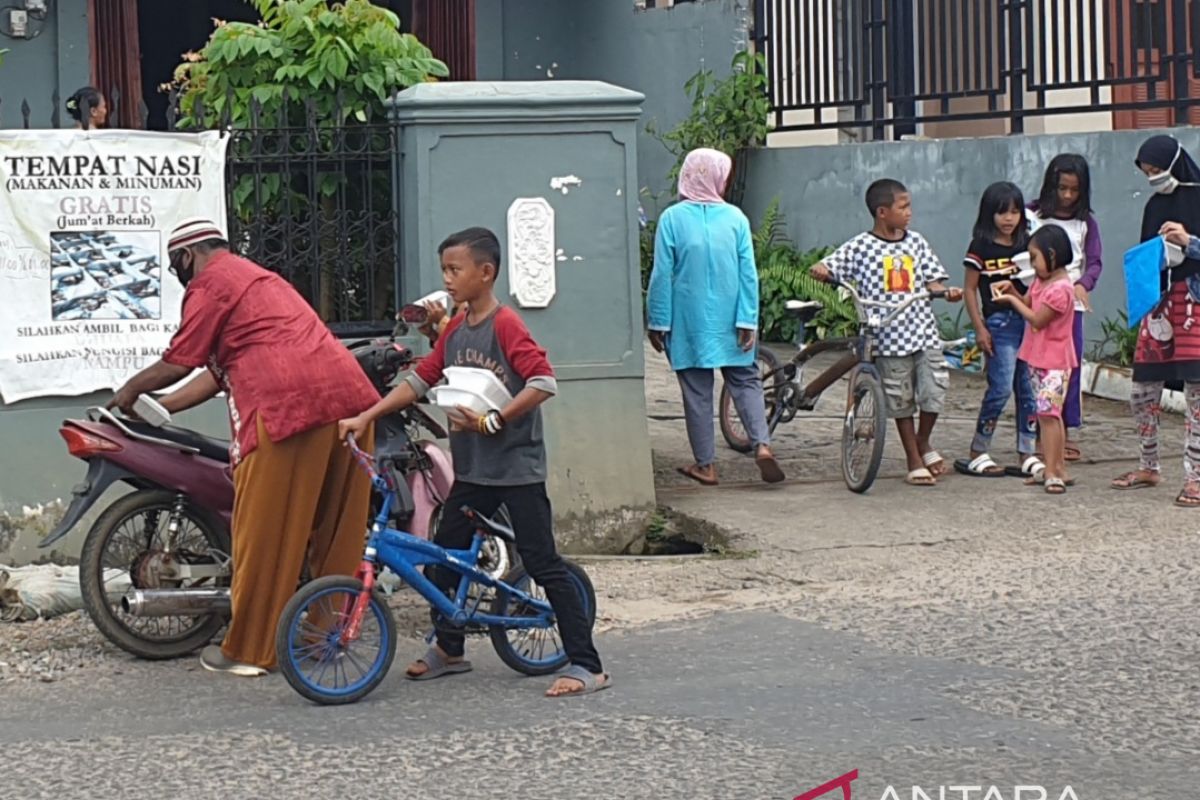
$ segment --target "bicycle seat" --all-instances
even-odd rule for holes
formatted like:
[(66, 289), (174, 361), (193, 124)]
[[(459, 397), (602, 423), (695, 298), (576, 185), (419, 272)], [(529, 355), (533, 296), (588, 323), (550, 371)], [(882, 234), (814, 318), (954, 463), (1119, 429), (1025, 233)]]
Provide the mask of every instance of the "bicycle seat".
[(785, 304), (786, 311), (794, 316), (802, 318), (811, 318), (821, 311), (824, 307), (822, 303), (817, 301), (788, 300)]
[(515, 543), (515, 534), (510, 528), (497, 522), (467, 505), (463, 505), (460, 509), (461, 513), (476, 524), (477, 529), (484, 534), (495, 536), (511, 543)]
[(228, 463), (230, 441), (204, 435), (192, 430), (169, 426), (155, 427), (143, 422), (131, 420), (123, 420), (124, 424), (131, 430), (138, 434), (161, 439), (197, 449), (201, 455), (211, 459)]

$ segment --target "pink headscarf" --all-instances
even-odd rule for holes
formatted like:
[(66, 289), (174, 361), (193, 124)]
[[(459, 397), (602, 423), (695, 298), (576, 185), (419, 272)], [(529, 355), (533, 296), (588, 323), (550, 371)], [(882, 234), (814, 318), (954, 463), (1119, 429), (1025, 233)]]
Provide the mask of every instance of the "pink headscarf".
[(724, 203), (723, 192), (732, 170), (732, 159), (724, 153), (711, 148), (698, 148), (688, 153), (681, 169), (678, 183), (679, 199), (708, 203)]

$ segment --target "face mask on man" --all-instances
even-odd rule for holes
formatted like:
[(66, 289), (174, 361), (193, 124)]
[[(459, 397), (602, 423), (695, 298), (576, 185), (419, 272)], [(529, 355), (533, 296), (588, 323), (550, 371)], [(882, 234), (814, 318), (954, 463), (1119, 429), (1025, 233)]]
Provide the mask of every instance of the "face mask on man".
[(182, 286), (186, 288), (190, 281), (194, 275), (194, 260), (185, 264), (185, 255), (189, 252), (186, 248), (175, 251), (170, 254), (169, 272), (178, 278)]

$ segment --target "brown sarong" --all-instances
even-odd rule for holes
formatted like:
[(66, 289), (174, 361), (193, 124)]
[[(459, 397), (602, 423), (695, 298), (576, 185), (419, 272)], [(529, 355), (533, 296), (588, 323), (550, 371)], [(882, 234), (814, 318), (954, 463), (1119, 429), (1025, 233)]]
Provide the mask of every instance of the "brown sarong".
[[(273, 669), (276, 664), (274, 644), (277, 624), (283, 609), (295, 591), (307, 555), (313, 579), (333, 574), (352, 575), (361, 561), (365, 540), (371, 486), (369, 478), (337, 436), (336, 422), (273, 443), (268, 437), (260, 414), (257, 418), (258, 445), (234, 470), (235, 498), (232, 526), (232, 620), (221, 648), (227, 658), (237, 662)], [(363, 438), (364, 445), (374, 440), (370, 429)]]

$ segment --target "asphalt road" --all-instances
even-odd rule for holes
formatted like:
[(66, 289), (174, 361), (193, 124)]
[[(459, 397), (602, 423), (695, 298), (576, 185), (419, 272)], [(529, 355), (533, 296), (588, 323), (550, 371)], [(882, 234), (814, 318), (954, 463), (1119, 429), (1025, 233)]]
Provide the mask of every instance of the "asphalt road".
[[(916, 784), (936, 798), (939, 786), (982, 786), (970, 800), (982, 800), (992, 784), (1009, 800), (1018, 785), (1043, 786), (1053, 800), (1069, 785), (1081, 800), (1154, 797), (1195, 798), (1196, 756), (1151, 759), (1095, 751), (1073, 726), (985, 712), (955, 696), (1027, 681), (1022, 671), (974, 666), (939, 656), (901, 656), (857, 637), (768, 612), (748, 612), (600, 637), (599, 644), (616, 681), (613, 689), (591, 697), (551, 701), (540, 696), (547, 679), (523, 678), (505, 669), (482, 640), (472, 642), (476, 672), (423, 684), (405, 682), (397, 668), (371, 697), (352, 707), (322, 708), (307, 704), (277, 675), (255, 681), (203, 673), (193, 661), (164, 664), (120, 662), (115, 670), (75, 674), (56, 684), (25, 683), (5, 686), (0, 725), (5, 767), (0, 772), (0, 798), (290, 798), (330, 796), (365, 798), (503, 797), (546, 798), (792, 798), (856, 768), (852, 798), (882, 798), (891, 786), (906, 799)], [(403, 642), (397, 662), (419, 652), (417, 642)], [(1129, 708), (1129, 725), (1154, 725)]]

